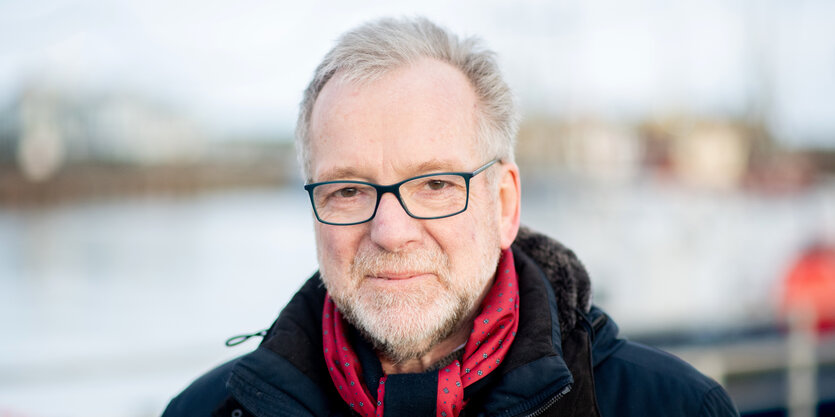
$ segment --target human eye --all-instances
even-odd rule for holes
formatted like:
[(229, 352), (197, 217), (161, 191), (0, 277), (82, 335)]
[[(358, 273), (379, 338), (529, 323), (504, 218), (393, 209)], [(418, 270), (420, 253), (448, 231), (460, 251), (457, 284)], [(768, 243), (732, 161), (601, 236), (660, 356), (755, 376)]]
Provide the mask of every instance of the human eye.
[(363, 201), (374, 196), (374, 189), (366, 185), (354, 183), (344, 183), (340, 184), (332, 184), (332, 186), (327, 193), (327, 200), (333, 203), (346, 204)]
[(374, 193), (374, 189), (364, 184), (351, 182), (334, 182), (322, 184), (314, 189), (314, 198), (318, 207), (324, 207), (330, 205), (337, 205), (342, 206), (346, 204), (354, 204), (365, 199), (373, 197)]
[(451, 193), (456, 193), (466, 188), (462, 178), (454, 175), (436, 175), (432, 176), (422, 177), (408, 183), (407, 190), (411, 193), (422, 194), (426, 196), (442, 196)]
[(333, 192), (333, 196), (337, 198), (351, 198), (356, 196), (359, 192), (357, 187), (346, 186), (338, 189)]
[(433, 191), (439, 191), (450, 186), (449, 182), (445, 180), (436, 178), (429, 178), (425, 183), (426, 188)]

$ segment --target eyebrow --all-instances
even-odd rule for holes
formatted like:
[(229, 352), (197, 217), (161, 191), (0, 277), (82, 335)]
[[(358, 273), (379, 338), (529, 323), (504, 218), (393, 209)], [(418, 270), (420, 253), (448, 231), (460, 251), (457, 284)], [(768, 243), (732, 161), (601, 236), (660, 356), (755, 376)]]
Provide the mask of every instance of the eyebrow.
[[(434, 159), (412, 166), (406, 167), (403, 171), (407, 174), (403, 179), (428, 173), (439, 172), (465, 172), (467, 171), (455, 170), (456, 165), (461, 165), (459, 161), (439, 159)], [(324, 171), (317, 182), (332, 181), (342, 179), (354, 178), (369, 179), (363, 172), (363, 170), (349, 165), (344, 167), (337, 167)]]
[(338, 167), (331, 169), (327, 170), (321, 175), (319, 180), (311, 182), (318, 182), (331, 181), (340, 179), (351, 178), (362, 178), (362, 176), (356, 168), (352, 167)]

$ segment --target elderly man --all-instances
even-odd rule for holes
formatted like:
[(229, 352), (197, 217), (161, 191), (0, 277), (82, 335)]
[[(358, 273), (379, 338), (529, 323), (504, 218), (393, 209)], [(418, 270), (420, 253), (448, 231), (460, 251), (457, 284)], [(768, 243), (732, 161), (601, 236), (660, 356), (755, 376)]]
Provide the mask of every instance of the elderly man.
[(512, 97), (491, 54), (473, 39), (461, 40), (424, 19), (375, 21), (346, 33), (325, 57), (303, 97), (297, 129), (297, 146), (315, 219), (319, 272), (309, 279), (280, 314), (257, 349), (204, 375), (170, 403), (164, 416), (426, 416), (492, 415), (511, 416), (732, 416), (738, 414), (722, 387), (671, 355), (617, 338), (617, 327), (605, 313), (590, 304), (589, 278), (575, 255), (555, 241), (520, 227), (520, 179), (512, 152), (517, 120)]

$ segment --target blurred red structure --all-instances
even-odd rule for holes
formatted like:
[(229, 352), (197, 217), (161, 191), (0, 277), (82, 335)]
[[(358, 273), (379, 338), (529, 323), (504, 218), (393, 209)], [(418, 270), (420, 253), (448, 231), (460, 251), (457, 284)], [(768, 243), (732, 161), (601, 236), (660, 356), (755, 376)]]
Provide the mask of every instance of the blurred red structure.
[(817, 329), (823, 331), (835, 329), (835, 246), (822, 244), (815, 244), (804, 251), (788, 272), (784, 284), (784, 289), (782, 301), (782, 310), (784, 314), (800, 313), (813, 315)]

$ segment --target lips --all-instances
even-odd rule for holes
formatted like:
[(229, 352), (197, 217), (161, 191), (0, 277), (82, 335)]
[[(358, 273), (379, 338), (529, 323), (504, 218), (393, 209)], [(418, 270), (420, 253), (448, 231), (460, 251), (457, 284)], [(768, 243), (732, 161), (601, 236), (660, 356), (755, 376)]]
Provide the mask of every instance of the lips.
[(430, 275), (430, 274), (422, 272), (379, 272), (369, 276), (369, 278), (380, 279), (394, 281), (405, 280), (422, 277)]

